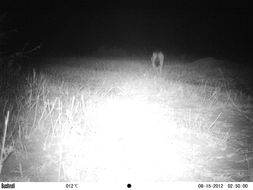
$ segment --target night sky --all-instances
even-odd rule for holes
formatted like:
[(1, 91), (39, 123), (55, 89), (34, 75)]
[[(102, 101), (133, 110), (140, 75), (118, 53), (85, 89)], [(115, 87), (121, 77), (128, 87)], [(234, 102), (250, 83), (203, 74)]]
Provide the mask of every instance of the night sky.
[(71, 1), (67, 4), (53, 2), (40, 4), (35, 1), (32, 4), (26, 1), (0, 7), (0, 11), (8, 14), (4, 23), (4, 28), (9, 31), (8, 36), (8, 49), (16, 50), (21, 49), (26, 45), (32, 47), (42, 43), (40, 54), (88, 55), (103, 47), (123, 48), (129, 52), (151, 51), (154, 49), (160, 49), (169, 54), (193, 54), (205, 56), (215, 56), (229, 58), (238, 58), (250, 60), (252, 57), (251, 52), (252, 46), (253, 22), (251, 17), (251, 13), (253, 8), (253, 3), (236, 4), (228, 3), (207, 3), (207, 1), (201, 4), (197, 3), (173, 3), (157, 5), (148, 3), (144, 5), (138, 4), (135, 6), (118, 3), (117, 4), (97, 5), (89, 3), (76, 3), (76, 1)]

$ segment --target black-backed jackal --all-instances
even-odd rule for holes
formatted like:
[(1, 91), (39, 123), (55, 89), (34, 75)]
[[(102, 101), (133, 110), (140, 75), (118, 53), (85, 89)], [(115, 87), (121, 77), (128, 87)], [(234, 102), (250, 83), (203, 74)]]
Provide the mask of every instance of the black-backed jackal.
[(161, 52), (153, 52), (151, 59), (152, 64), (152, 68), (156, 71), (154, 72), (161, 74), (162, 72), (163, 65), (164, 61), (164, 54)]

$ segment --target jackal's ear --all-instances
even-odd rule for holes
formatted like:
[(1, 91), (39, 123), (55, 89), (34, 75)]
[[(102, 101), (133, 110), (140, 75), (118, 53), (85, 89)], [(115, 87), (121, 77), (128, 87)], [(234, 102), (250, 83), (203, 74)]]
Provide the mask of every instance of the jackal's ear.
[(157, 52), (154, 51), (152, 54), (153, 57), (156, 57), (157, 56)]

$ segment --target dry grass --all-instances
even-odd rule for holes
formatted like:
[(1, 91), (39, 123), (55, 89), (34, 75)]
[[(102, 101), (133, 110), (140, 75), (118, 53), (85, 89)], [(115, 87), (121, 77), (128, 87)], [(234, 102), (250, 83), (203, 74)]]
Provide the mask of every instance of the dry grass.
[[(1, 137), (6, 140), (2, 147), (13, 145), (15, 151), (3, 163), (1, 181), (96, 181), (103, 180), (105, 176), (116, 174), (120, 178), (120, 174), (125, 169), (120, 161), (129, 156), (128, 161), (133, 157), (127, 170), (134, 179), (173, 181), (253, 181), (252, 158), (252, 95), (245, 93), (234, 87), (235, 82), (230, 75), (230, 71), (220, 65), (212, 67), (208, 65), (200, 67), (199, 63), (185, 64), (171, 61), (166, 65), (161, 76), (154, 75), (145, 59), (117, 59), (75, 58), (47, 59), (38, 72), (34, 70), (30, 75), (18, 78), (19, 80), (1, 93), (0, 102), (1, 117), (4, 121), (6, 114), (10, 112), (7, 135), (1, 130)], [(113, 115), (106, 115), (110, 110), (100, 113), (102, 108), (106, 108), (112, 101), (115, 105), (119, 105), (126, 100), (130, 105), (115, 106)], [(144, 111), (130, 102), (149, 106)], [(163, 163), (161, 167), (154, 162)], [(151, 168), (154, 174), (147, 172)], [(132, 106), (133, 111), (126, 109)], [(135, 108), (137, 116), (133, 114)], [(131, 167), (132, 162), (137, 165)], [(105, 114), (107, 118), (100, 116)], [(116, 168), (121, 168), (120, 172)]]

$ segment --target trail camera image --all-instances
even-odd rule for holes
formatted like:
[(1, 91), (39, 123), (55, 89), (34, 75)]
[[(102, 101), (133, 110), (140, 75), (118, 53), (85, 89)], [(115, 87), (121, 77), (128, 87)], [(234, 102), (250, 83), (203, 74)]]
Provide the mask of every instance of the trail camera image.
[[(240, 184), (249, 189), (253, 178), (253, 130), (252, 126), (253, 118), (252, 36), (251, 3), (235, 4), (204, 5), (191, 2), (191, 6), (185, 6), (170, 2), (170, 6), (146, 7), (122, 7), (115, 4), (104, 7), (85, 2), (81, 3), (65, 2), (57, 4), (52, 1), (49, 7), (40, 6), (35, 2), (24, 2), (0, 7), (0, 178), (3, 187), (14, 187), (16, 182), (27, 182), (23, 185), (37, 185), (29, 182), (65, 182), (67, 187), (82, 187), (88, 189), (162, 189), (173, 189), (174, 181), (183, 186), (187, 182), (216, 182), (225, 186), (225, 182)], [(45, 183), (45, 185), (61, 185), (61, 183)]]

